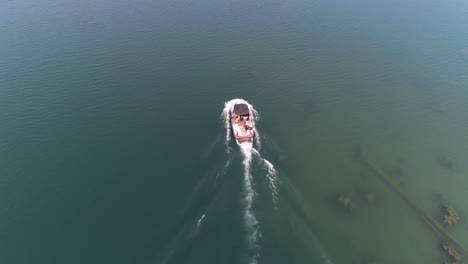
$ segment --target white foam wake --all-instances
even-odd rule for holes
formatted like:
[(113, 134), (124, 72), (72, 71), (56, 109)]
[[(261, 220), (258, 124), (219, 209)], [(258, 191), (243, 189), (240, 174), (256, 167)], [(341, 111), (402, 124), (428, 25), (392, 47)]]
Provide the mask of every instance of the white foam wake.
[[(247, 228), (248, 236), (248, 240), (252, 249), (257, 248), (258, 226), (258, 221), (252, 208), (255, 195), (252, 180), (252, 176), (250, 172), (250, 165), (251, 167), (253, 149), (252, 144), (242, 144), (240, 147), (244, 158), (243, 162), (244, 168), (244, 181), (245, 195), (244, 199), (245, 203), (245, 207), (244, 220)], [(257, 262), (258, 255), (255, 251), (250, 258), (250, 264), (256, 264)]]
[(268, 174), (267, 172), (267, 177), (269, 185), (270, 190), (272, 194), (273, 203), (274, 203), (276, 207), (277, 201), (278, 192), (277, 187), (277, 172), (275, 168), (272, 163), (265, 159), (263, 159), (266, 169), (267, 167)]
[(276, 207), (277, 202), (278, 190), (278, 183), (277, 172), (274, 166), (271, 162), (266, 159), (262, 157), (258, 150), (254, 149), (252, 149), (253, 152), (263, 163), (264, 168), (267, 172), (266, 176), (268, 181), (268, 185), (272, 195), (272, 200)]

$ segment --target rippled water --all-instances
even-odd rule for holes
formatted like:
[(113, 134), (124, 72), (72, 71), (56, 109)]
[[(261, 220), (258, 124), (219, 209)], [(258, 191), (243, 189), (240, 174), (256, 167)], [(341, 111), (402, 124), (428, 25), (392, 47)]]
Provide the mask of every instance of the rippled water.
[[(452, 204), (461, 216), (461, 222), (445, 231), (468, 249), (468, 186), (467, 169), (468, 109), (468, 4), (464, 1), (281, 1), (146, 0), (128, 1), (17, 0), (0, 2), (0, 263), (326, 263), (439, 263), (446, 259), (441, 249), (442, 240), (399, 195), (386, 185), (352, 153), (358, 146), (420, 207), (439, 222), (441, 215), (440, 203)], [(258, 110), (257, 127), (260, 137), (253, 149), (243, 151), (231, 140), (226, 144), (225, 124), (220, 115), (226, 101), (244, 97)], [(356, 208), (350, 212), (338, 206), (339, 193), (350, 196)], [(455, 161), (452, 169), (444, 167), (441, 161), (449, 158)]]

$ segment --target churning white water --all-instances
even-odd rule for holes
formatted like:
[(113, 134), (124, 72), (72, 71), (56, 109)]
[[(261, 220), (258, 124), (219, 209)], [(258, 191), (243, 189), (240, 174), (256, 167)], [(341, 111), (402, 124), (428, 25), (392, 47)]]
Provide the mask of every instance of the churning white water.
[(278, 183), (277, 172), (274, 166), (271, 162), (266, 159), (262, 157), (259, 151), (255, 149), (252, 149), (253, 154), (254, 154), (262, 161), (263, 167), (267, 172), (266, 176), (268, 181), (268, 186), (271, 192), (273, 202), (276, 206), (277, 201), (278, 189), (277, 187)]
[[(253, 187), (252, 178), (251, 174), (250, 169), (252, 158), (252, 144), (242, 144), (240, 148), (244, 157), (243, 163), (244, 169), (244, 179), (245, 197), (244, 195), (245, 205), (244, 219), (248, 234), (248, 240), (252, 248), (257, 248), (258, 226), (258, 221), (256, 217), (252, 207), (255, 196), (255, 191)], [(254, 253), (251, 257), (251, 264), (257, 263), (258, 254)]]

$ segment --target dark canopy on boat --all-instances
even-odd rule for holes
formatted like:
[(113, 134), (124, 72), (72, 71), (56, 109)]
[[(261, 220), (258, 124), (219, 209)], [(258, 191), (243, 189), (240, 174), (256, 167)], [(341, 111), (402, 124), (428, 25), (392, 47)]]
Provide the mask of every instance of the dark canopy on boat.
[(248, 106), (245, 104), (236, 104), (233, 109), (233, 113), (239, 115), (249, 115), (250, 113)]

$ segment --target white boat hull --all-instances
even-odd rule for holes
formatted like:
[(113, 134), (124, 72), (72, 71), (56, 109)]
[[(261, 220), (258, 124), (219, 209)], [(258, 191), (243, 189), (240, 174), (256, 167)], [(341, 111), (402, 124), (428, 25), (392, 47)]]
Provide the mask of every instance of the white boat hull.
[(237, 104), (234, 104), (230, 114), (232, 130), (237, 144), (253, 143), (253, 138), (255, 134), (255, 131), (252, 111), (248, 105), (242, 104), (248, 108), (248, 113), (246, 109), (241, 113), (236, 113), (235, 109)]

